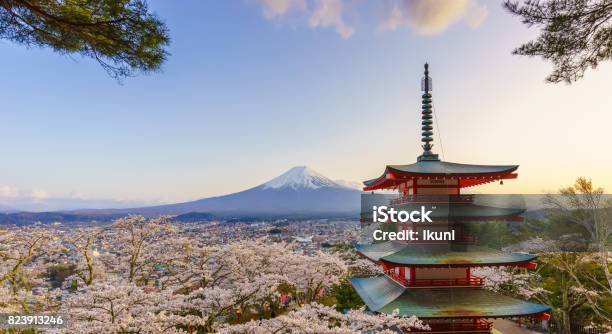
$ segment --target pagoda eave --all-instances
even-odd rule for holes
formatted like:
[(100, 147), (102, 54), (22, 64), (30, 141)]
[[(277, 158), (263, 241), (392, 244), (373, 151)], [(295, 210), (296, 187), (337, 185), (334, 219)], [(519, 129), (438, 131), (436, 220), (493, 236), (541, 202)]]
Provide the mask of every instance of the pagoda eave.
[[(534, 268), (537, 256), (529, 254), (519, 253), (503, 253), (486, 247), (478, 246), (464, 245), (464, 251), (453, 251), (448, 245), (440, 244), (434, 245), (393, 242), (388, 241), (382, 243), (366, 245), (360, 244), (356, 246), (356, 254), (360, 255), (376, 263), (382, 264), (388, 268), (397, 267), (447, 268), (472, 267), (501, 267), (510, 266), (526, 268)], [(433, 248), (438, 248), (434, 252)]]
[(528, 260), (517, 262), (505, 262), (485, 263), (465, 263), (443, 264), (416, 264), (398, 263), (381, 259), (377, 260), (373, 259), (356, 250), (355, 254), (387, 269), (392, 269), (396, 267), (432, 268), (457, 268), (490, 267), (512, 267), (523, 268), (531, 270), (536, 270), (538, 265), (536, 261), (537, 257), (535, 255), (532, 260)]
[(460, 263), (438, 264), (423, 264), (405, 263), (401, 263), (389, 261), (382, 259), (377, 262), (389, 268), (400, 267), (406, 267), (406, 266), (418, 268), (451, 268), (484, 267), (509, 267), (530, 268), (534, 268), (538, 266), (534, 260), (529, 260), (517, 262), (503, 262), (481, 263)]
[(519, 175), (510, 171), (487, 173), (474, 173), (464, 174), (442, 173), (426, 173), (404, 172), (394, 170), (388, 166), (385, 172), (381, 177), (364, 182), (363, 191), (368, 191), (386, 189), (394, 189), (400, 184), (411, 180), (424, 179), (458, 179), (458, 188), (464, 188), (476, 186), (492, 182), (509, 179), (516, 179)]
[(546, 313), (550, 311), (550, 306), (528, 302), (500, 294), (481, 288), (407, 288), (386, 276), (378, 276), (366, 278), (351, 278), (350, 282), (371, 311), (387, 314), (392, 314), (395, 310), (399, 310), (399, 315), (416, 316), (420, 319), (468, 319), (525, 317), (544, 318)]

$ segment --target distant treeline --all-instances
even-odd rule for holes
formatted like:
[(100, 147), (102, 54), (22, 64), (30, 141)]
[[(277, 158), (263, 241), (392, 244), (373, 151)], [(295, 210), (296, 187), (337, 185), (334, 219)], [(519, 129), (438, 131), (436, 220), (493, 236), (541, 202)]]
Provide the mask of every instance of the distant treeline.
[(49, 224), (57, 222), (64, 223), (89, 222), (108, 222), (120, 217), (121, 215), (110, 214), (92, 215), (75, 214), (55, 212), (19, 212), (17, 213), (0, 213), (0, 225), (15, 225), (19, 226), (28, 225), (38, 222), (45, 224)]

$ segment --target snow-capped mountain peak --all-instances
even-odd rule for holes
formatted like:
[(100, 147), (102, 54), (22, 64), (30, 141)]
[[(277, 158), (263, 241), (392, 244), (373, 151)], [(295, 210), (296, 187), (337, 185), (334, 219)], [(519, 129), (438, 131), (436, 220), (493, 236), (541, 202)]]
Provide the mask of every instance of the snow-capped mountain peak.
[(262, 185), (264, 189), (273, 188), (273, 189), (286, 188), (298, 189), (302, 188), (313, 189), (317, 189), (323, 187), (343, 187), (330, 179), (306, 166), (298, 166), (290, 169), (286, 172)]

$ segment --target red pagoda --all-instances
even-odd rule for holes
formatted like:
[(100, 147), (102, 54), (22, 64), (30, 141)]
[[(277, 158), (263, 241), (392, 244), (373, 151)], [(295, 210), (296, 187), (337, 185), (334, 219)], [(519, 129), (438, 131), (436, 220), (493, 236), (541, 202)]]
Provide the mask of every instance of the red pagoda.
[[(475, 195), (461, 194), (463, 189), (491, 182), (517, 178), (518, 165), (476, 165), (445, 162), (432, 152), (433, 144), (432, 97), (431, 92), (432, 82), (425, 63), (425, 75), (422, 81), (422, 154), (415, 163), (407, 165), (388, 165), (380, 177), (364, 182), (364, 191), (395, 190), (400, 194), (385, 197), (385, 205), (401, 210), (417, 210), (424, 207), (432, 211), (432, 223), (425, 224), (403, 223), (383, 223), (375, 228), (389, 231), (412, 230), (422, 235), (428, 230), (439, 232), (454, 231), (454, 239), (449, 241), (423, 240), (399, 241), (385, 240), (356, 246), (356, 253), (382, 266), (385, 275), (374, 277), (351, 278), (351, 284), (372, 312), (391, 313), (397, 309), (401, 315), (415, 315), (429, 325), (431, 330), (426, 333), (490, 333), (492, 329), (492, 319), (530, 317), (548, 321), (549, 306), (529, 302), (499, 294), (483, 288), (484, 280), (472, 274), (472, 269), (481, 266), (497, 267), (510, 266), (532, 269), (536, 267), (535, 256), (521, 253), (507, 253), (479, 245), (479, 240), (464, 226), (469, 222), (486, 223), (492, 221), (520, 221), (524, 209), (513, 207), (500, 207), (475, 201)], [(371, 222), (371, 215), (365, 209), (361, 219), (364, 224)]]

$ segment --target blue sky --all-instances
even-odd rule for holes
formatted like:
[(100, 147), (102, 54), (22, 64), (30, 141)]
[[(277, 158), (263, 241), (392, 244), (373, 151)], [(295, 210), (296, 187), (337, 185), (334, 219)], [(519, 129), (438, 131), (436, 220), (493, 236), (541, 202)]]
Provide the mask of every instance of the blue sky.
[[(423, 62), (429, 61), (434, 82), (434, 101), (446, 160), (458, 162), (521, 164), (518, 180), (484, 191), (536, 193), (569, 184), (578, 176), (590, 176), (600, 185), (612, 188), (609, 126), (612, 98), (609, 92), (612, 67), (606, 63), (574, 86), (544, 84), (544, 78), (551, 68), (541, 60), (510, 55), (512, 49), (536, 34), (504, 11), (497, 1), (466, 2), (456, 9), (440, 3), (424, 15), (415, 16), (420, 0), (408, 1), (399, 13), (372, 1), (335, 0), (343, 8), (323, 8), (312, 0), (150, 1), (151, 8), (167, 22), (172, 40), (169, 59), (160, 73), (126, 79), (121, 86), (91, 60), (63, 56), (46, 49), (29, 49), (0, 40), (0, 53), (4, 64), (0, 77), (1, 116), (0, 137), (4, 159), (0, 167), (0, 201), (16, 197), (50, 197), (127, 200), (139, 202), (171, 202), (233, 192), (262, 183), (296, 165), (306, 165), (334, 179), (362, 180), (378, 176), (386, 163), (412, 163), (418, 154), (420, 86)], [(441, 152), (436, 134), (436, 151)]]

